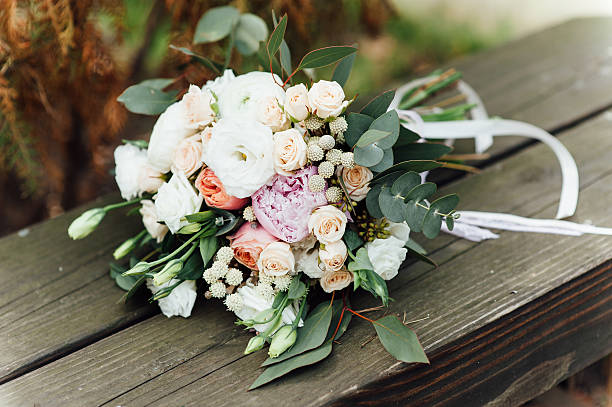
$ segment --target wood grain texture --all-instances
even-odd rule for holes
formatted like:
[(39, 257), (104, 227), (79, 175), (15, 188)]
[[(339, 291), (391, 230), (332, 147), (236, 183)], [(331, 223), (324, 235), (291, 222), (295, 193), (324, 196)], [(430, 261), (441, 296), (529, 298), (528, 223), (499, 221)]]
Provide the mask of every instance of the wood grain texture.
[[(390, 357), (376, 340), (361, 348), (361, 344), (373, 335), (373, 329), (360, 321), (355, 321), (329, 360), (256, 391), (245, 393), (246, 388), (254, 379), (264, 355), (259, 354), (243, 357), (241, 352), (249, 338), (231, 325), (233, 318), (216, 303), (197, 304), (194, 316), (188, 320), (153, 317), (6, 384), (0, 387), (0, 404), (21, 405), (44, 400), (63, 405), (104, 403), (111, 405), (142, 405), (154, 402), (160, 405), (199, 405), (206, 400), (221, 400), (230, 405), (236, 403), (254, 403), (273, 400), (313, 405), (329, 403), (340, 397), (350, 397), (357, 388), (390, 375), (400, 374), (407, 367)], [(599, 236), (565, 237), (533, 234), (503, 233), (501, 239), (477, 244), (451, 238), (433, 254), (441, 265), (436, 271), (422, 264), (406, 269), (390, 285), (392, 297), (397, 298), (390, 310), (402, 314), (405, 310), (407, 321), (430, 315), (429, 319), (412, 325), (431, 354), (505, 316), (588, 271), (612, 256), (612, 238)], [(560, 179), (554, 168), (555, 158), (542, 146), (536, 146), (504, 161), (477, 176), (469, 177), (451, 186), (447, 190), (477, 190), (488, 197), (467, 192), (461, 207), (472, 209), (492, 209), (486, 205), (499, 205), (500, 209), (526, 215), (551, 215), (555, 209)], [(560, 136), (575, 157), (585, 163), (581, 168), (583, 195), (577, 221), (583, 213), (599, 224), (612, 224), (612, 216), (605, 205), (612, 193), (609, 158), (599, 152), (612, 148), (609, 120), (602, 116)], [(356, 308), (373, 305), (366, 295), (355, 298)], [(304, 382), (318, 392), (304, 392)]]

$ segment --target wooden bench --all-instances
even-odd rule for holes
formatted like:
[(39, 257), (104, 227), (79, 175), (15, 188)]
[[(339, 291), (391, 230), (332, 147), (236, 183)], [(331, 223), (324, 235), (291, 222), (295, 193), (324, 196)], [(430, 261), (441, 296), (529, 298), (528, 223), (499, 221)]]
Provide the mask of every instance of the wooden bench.
[[(0, 406), (163, 405), (419, 405), (496, 406), (517, 405), (529, 400), (612, 351), (612, 238), (604, 236), (567, 237), (550, 235), (502, 232), (500, 239), (474, 243), (446, 235), (425, 244), (439, 267), (408, 263), (389, 286), (394, 301), (388, 311), (404, 316), (421, 338), (432, 365), (411, 365), (395, 361), (373, 337), (372, 327), (354, 318), (350, 329), (328, 359), (257, 390), (246, 392), (266, 356), (262, 353), (245, 356), (241, 353), (250, 337), (233, 324), (234, 316), (217, 303), (198, 298), (192, 318), (166, 318), (142, 295), (126, 305), (116, 303), (123, 293), (109, 277), (108, 268), (114, 246), (141, 228), (136, 216), (126, 221), (120, 213), (112, 213), (91, 238), (75, 242), (68, 240), (65, 228), (84, 207), (0, 240)], [(528, 121), (555, 133), (576, 158), (580, 170), (581, 200), (574, 220), (612, 227), (612, 112), (606, 111), (612, 105), (612, 19), (578, 19), (454, 64), (483, 97), (491, 114)], [(464, 177), (442, 188), (444, 192), (458, 192), (461, 197), (460, 209), (505, 211), (525, 216), (554, 217), (561, 181), (556, 157), (544, 146), (506, 137), (497, 141), (481, 175)], [(352, 297), (355, 310), (377, 305), (368, 295)], [(119, 199), (116, 194), (93, 203), (90, 207)]]

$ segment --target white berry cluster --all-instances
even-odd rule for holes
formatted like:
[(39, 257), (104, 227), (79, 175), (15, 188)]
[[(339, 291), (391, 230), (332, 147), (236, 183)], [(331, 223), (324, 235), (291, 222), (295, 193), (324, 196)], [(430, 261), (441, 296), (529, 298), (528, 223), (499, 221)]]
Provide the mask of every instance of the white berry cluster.
[(251, 222), (252, 222), (256, 221), (256, 217), (253, 210), (253, 207), (249, 205), (243, 210), (243, 217), (246, 221)]
[(311, 116), (304, 120), (304, 124), (307, 129), (310, 130), (316, 130), (322, 127), (324, 123), (324, 120), (314, 115), (311, 115)]
[(279, 292), (283, 292), (288, 290), (290, 283), (291, 285), (292, 278), (290, 275), (276, 276), (271, 276), (260, 273), (259, 276), (259, 280), (256, 289), (259, 294), (264, 297), (270, 299)]
[(334, 135), (341, 135), (347, 130), (348, 126), (346, 119), (342, 116), (340, 116), (335, 119), (329, 123), (330, 132)]
[(207, 298), (223, 298), (234, 289), (232, 288), (239, 285), (243, 282), (243, 274), (238, 268), (229, 267), (229, 263), (233, 260), (234, 256), (233, 251), (229, 246), (223, 246), (217, 252), (216, 259), (211, 266), (204, 271), (203, 276), (204, 280), (209, 284), (209, 288), (206, 294)]

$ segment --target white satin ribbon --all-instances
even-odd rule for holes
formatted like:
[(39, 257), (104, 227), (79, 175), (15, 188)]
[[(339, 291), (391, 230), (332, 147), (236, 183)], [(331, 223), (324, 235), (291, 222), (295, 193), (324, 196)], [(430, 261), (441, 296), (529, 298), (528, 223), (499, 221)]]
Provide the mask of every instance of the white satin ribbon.
[(460, 211), (461, 217), (456, 221), (453, 231), (449, 231), (445, 224), (441, 227), (443, 231), (469, 240), (476, 241), (499, 238), (496, 234), (484, 228), (490, 228), (506, 230), (579, 236), (585, 233), (612, 235), (612, 228), (604, 228), (558, 220), (574, 215), (577, 206), (579, 191), (579, 176), (576, 164), (570, 153), (559, 140), (544, 130), (527, 123), (513, 120), (489, 119), (481, 99), (473, 89), (463, 81), (458, 81), (458, 90), (466, 96), (467, 102), (476, 105), (470, 112), (474, 120), (466, 120), (435, 122), (424, 122), (416, 110), (398, 110), (402, 96), (411, 89), (431, 81), (432, 76), (415, 80), (399, 88), (389, 108), (397, 110), (399, 117), (404, 120), (401, 125), (418, 134), (424, 139), (434, 139), (451, 140), (469, 138), (475, 138), (475, 148), (478, 153), (484, 152), (492, 145), (494, 136), (523, 136), (538, 140), (549, 146), (555, 154), (561, 166), (562, 184), (559, 205), (555, 220), (526, 218), (503, 213)]

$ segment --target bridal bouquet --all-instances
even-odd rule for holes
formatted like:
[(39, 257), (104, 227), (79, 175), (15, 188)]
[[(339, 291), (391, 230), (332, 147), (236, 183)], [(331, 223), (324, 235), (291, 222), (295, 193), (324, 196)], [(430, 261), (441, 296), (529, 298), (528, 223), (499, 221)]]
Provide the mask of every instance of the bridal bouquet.
[[(171, 79), (152, 79), (128, 88), (119, 98), (131, 112), (160, 115), (148, 140), (127, 141), (115, 150), (115, 177), (124, 202), (85, 211), (68, 229), (69, 236), (78, 240), (92, 233), (108, 211), (130, 205), (142, 217), (143, 231), (119, 245), (113, 254), (116, 260), (133, 253), (129, 266), (111, 265), (111, 275), (129, 298), (144, 284), (165, 315), (189, 317), (197, 296), (220, 301), (237, 316), (237, 323), (255, 334), (244, 351), (248, 354), (267, 347), (266, 369), (251, 387), (258, 387), (294, 369), (320, 361), (329, 355), (335, 342), (345, 331), (353, 315), (371, 321), (383, 346), (401, 362), (428, 362), (415, 333), (392, 314), (373, 320), (350, 308), (349, 292), (365, 290), (386, 305), (391, 301), (386, 283), (395, 277), (407, 256), (430, 261), (409, 234), (422, 233), (429, 238), (437, 237), (443, 223), (451, 231), (458, 215), (453, 211), (458, 202), (456, 194), (430, 199), (436, 191), (436, 184), (422, 181), (422, 173), (447, 164), (438, 160), (452, 149), (440, 143), (423, 142), (417, 134), (400, 125), (397, 111), (389, 108), (395, 92), (384, 92), (359, 111), (351, 111), (352, 99), (343, 90), (357, 51), (355, 46), (332, 46), (308, 52), (294, 69), (284, 35), (288, 17), (277, 20), (270, 36), (262, 19), (229, 6), (212, 9), (201, 18), (194, 42), (212, 42), (228, 37), (228, 60), (221, 64), (182, 48), (175, 48), (218, 75), (201, 86), (191, 85), (177, 101)], [(456, 81), (460, 75), (450, 71), (404, 97), (402, 104), (415, 107), (433, 92)], [(226, 67), (233, 46), (244, 55), (255, 55), (263, 70), (238, 74)], [(331, 79), (312, 79), (313, 69), (336, 63)], [(454, 111), (465, 114), (469, 106)]]

